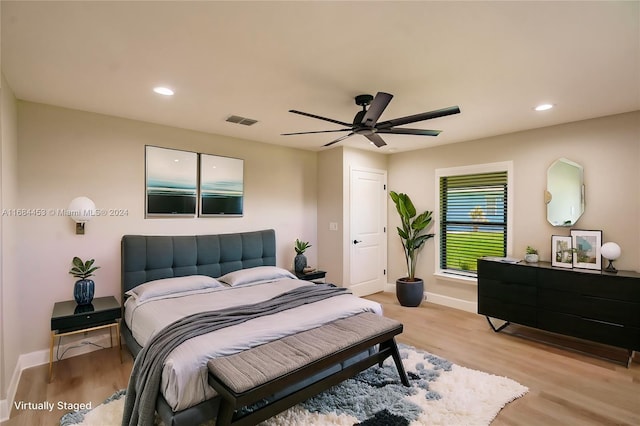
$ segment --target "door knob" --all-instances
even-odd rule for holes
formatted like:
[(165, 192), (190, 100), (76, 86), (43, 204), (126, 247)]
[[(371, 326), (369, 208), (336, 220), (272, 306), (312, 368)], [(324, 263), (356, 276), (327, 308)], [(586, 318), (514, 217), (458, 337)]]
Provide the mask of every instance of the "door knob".
[(353, 243), (353, 244), (357, 244), (363, 241), (359, 240), (355, 240), (354, 238)]

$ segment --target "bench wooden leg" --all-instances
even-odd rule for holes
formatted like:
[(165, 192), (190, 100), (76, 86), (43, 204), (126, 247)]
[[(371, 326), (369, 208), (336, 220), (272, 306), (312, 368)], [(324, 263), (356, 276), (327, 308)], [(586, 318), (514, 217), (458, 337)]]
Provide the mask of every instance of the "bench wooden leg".
[(393, 359), (399, 374), (401, 381), (404, 386), (410, 386), (410, 384), (405, 370), (403, 365), (397, 345), (394, 338), (391, 339), (380, 344), (382, 347), (389, 348)]
[(231, 425), (235, 409), (234, 405), (229, 401), (222, 399), (216, 420), (216, 426), (226, 426)]

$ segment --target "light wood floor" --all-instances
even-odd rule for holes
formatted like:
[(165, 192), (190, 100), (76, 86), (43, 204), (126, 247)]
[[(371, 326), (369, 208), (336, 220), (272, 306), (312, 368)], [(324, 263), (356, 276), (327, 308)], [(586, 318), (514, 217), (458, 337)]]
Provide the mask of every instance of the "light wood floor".
[[(628, 369), (620, 363), (626, 359), (626, 351), (552, 335), (512, 325), (499, 334), (492, 332), (483, 316), (424, 302), (420, 308), (402, 308), (391, 293), (380, 293), (368, 297), (383, 304), (385, 315), (400, 320), (406, 326), (398, 341), (418, 347), (463, 366), (511, 378), (531, 389), (527, 395), (509, 404), (500, 413), (492, 425), (640, 425), (640, 364), (637, 359)], [(39, 402), (43, 401), (92, 402), (94, 406), (116, 391), (126, 387), (132, 364), (130, 354), (124, 349), (124, 363), (120, 364), (117, 348), (102, 350), (60, 361), (54, 367), (54, 382), (47, 384), (48, 364), (23, 371), (15, 401)], [(55, 408), (52, 412), (12, 410), (11, 417), (3, 426), (57, 425), (61, 416), (67, 411)], [(618, 362), (602, 359), (606, 356), (616, 358)], [(545, 338), (547, 343), (534, 340)]]

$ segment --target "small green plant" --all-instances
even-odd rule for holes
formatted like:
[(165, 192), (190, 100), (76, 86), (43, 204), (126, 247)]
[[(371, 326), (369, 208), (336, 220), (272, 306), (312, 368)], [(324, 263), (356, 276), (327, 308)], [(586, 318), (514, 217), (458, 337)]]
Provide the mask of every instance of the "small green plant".
[(93, 276), (95, 271), (101, 267), (99, 266), (93, 266), (96, 260), (92, 259), (83, 262), (79, 257), (74, 257), (72, 261), (72, 267), (69, 272), (72, 275), (77, 278), (84, 279)]
[(538, 254), (538, 250), (530, 246), (527, 246), (526, 250), (526, 254)]
[(306, 250), (308, 248), (312, 246), (307, 242), (300, 241), (299, 239), (296, 239), (295, 246), (295, 250), (298, 255), (302, 255)]

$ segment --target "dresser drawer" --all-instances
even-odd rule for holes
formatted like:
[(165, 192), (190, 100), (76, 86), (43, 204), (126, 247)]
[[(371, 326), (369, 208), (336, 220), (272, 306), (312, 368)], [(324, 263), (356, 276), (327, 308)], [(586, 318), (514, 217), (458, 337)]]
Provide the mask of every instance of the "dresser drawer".
[(523, 325), (535, 327), (537, 322), (536, 307), (505, 302), (501, 300), (488, 297), (478, 297), (478, 314), (480, 314), (503, 320), (512, 322)]
[(597, 273), (544, 269), (539, 270), (539, 286), (546, 288), (611, 299), (631, 302), (640, 303), (640, 285), (637, 278), (615, 276)]
[(498, 262), (479, 259), (478, 262), (478, 277), (493, 279), (493, 280), (519, 284), (535, 285), (537, 280), (537, 268), (524, 265)]
[(640, 304), (618, 300), (596, 297), (588, 295), (554, 290), (546, 288), (540, 288), (538, 291), (538, 305), (540, 309), (576, 315), (581, 317), (629, 326), (640, 327)]
[(591, 319), (583, 318), (579, 316), (563, 313), (538, 310), (538, 328), (589, 340), (633, 350), (640, 350), (640, 328), (619, 325)]
[(532, 285), (523, 284), (506, 281), (499, 281), (494, 279), (480, 278), (478, 281), (478, 297), (487, 297), (507, 303), (530, 306), (535, 306), (537, 302), (537, 288)]
[(108, 310), (96, 312), (89, 312), (66, 317), (51, 318), (51, 330), (57, 330), (60, 332), (65, 332), (83, 329), (111, 323), (121, 317), (121, 310), (119, 309)]

